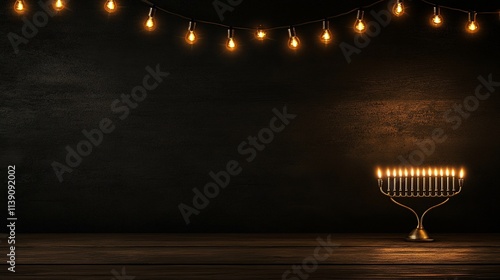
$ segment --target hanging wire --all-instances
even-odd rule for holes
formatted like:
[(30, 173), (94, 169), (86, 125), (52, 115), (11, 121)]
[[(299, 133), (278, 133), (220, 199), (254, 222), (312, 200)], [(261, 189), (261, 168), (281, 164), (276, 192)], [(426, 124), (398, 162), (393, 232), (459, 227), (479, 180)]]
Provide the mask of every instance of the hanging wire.
[[(200, 23), (222, 27), (226, 29), (231, 28), (237, 30), (255, 30), (255, 27), (239, 26), (232, 26), (212, 21), (196, 19), (196, 21)], [(366, 9), (374, 6), (382, 2), (389, 1), (387, 0), (378, 0), (368, 5), (362, 6), (358, 8), (354, 8), (345, 12), (326, 17), (326, 19), (330, 19), (341, 17), (355, 12), (361, 9)], [(158, 10), (185, 20), (192, 20), (192, 17), (185, 16), (181, 14), (173, 12), (158, 6), (150, 1), (148, 0), (142, 0), (140, 1)], [(439, 5), (436, 3), (431, 2), (427, 0), (419, 0), (422, 2), (432, 6), (438, 6), (442, 9), (452, 10), (468, 14), (470, 11), (452, 7), (448, 6)], [(324, 17), (320, 19), (307, 21), (293, 24), (293, 26), (302, 26), (322, 22), (325, 18)], [(288, 29), (291, 25), (282, 25), (266, 28), (263, 29), (268, 30)], [(499, 14), (499, 12), (492, 12), (487, 11), (483, 12), (478, 12), (475, 14)]]

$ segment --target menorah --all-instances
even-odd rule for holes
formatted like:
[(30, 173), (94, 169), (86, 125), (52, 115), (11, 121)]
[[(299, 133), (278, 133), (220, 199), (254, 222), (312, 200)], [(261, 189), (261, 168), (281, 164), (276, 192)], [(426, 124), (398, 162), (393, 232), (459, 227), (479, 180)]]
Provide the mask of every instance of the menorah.
[[(400, 172), (395, 168), (391, 169), (387, 167), (386, 178), (384, 178), (380, 167), (378, 170), (378, 184), (381, 192), (388, 197), (396, 204), (411, 211), (417, 217), (417, 228), (410, 232), (407, 241), (434, 241), (427, 233), (424, 229), (423, 224), (424, 217), (429, 211), (446, 203), (452, 197), (460, 193), (462, 189), (464, 181), (464, 169), (460, 170), (458, 178), (455, 177), (455, 168), (446, 168), (446, 169), (434, 167), (435, 168), (411, 168), (409, 173), (407, 168), (398, 168)], [(414, 209), (402, 203), (395, 200), (395, 198), (444, 198), (443, 201), (430, 207), (419, 216)]]

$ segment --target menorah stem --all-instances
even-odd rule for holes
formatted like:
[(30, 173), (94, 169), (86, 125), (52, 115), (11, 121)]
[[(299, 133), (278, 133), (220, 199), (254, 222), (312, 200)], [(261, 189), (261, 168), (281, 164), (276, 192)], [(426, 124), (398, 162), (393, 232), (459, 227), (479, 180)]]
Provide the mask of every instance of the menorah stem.
[(428, 208), (420, 217), (417, 213), (417, 212), (410, 207), (395, 200), (394, 198), (390, 197), (391, 201), (398, 205), (411, 211), (415, 216), (417, 220), (417, 227), (412, 231), (410, 233), (407, 239), (409, 241), (434, 241), (428, 235), (423, 226), (423, 220), (425, 215), (431, 210), (444, 204), (448, 202), (449, 198), (440, 203)]

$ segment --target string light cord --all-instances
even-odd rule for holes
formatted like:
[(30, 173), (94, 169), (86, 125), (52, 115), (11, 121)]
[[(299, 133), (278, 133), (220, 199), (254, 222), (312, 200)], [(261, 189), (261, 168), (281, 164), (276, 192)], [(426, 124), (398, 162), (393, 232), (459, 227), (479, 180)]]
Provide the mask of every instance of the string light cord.
[[(422, 2), (432, 6), (437, 6), (442, 9), (446, 9), (460, 12), (465, 13), (467, 14), (471, 12), (470, 10), (465, 10), (457, 8), (447, 6), (443, 6), (436, 3), (433, 3), (429, 1), (425, 0), (419, 0)], [(499, 14), (499, 12), (486, 11), (484, 12), (476, 12), (476, 14)]]
[[(359, 8), (354, 8), (345, 12), (329, 16), (325, 18), (314, 20), (307, 21), (295, 24), (292, 26), (302, 26), (316, 23), (320, 23), (326, 19), (332, 19), (348, 15), (356, 12), (361, 9), (367, 9), (376, 5), (383, 2), (387, 1), (389, 0), (379, 0), (367, 5), (363, 6)], [(256, 29), (255, 27), (237, 26), (233, 26), (211, 21), (196, 19), (196, 22), (211, 25), (222, 27), (227, 29), (230, 28), (237, 30), (248, 30), (252, 31)], [(185, 20), (193, 20), (193, 18), (177, 13), (168, 10), (160, 7), (148, 0), (142, 0), (140, 1), (151, 7), (153, 7), (158, 10)], [(269, 31), (283, 29), (288, 29), (291, 25), (282, 25), (266, 28), (264, 29)]]

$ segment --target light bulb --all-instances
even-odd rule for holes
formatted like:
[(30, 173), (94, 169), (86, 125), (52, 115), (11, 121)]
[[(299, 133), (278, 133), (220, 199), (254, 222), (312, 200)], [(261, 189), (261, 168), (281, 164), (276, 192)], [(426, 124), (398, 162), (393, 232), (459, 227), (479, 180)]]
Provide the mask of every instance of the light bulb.
[(404, 14), (404, 6), (402, 2), (402, 0), (397, 0), (397, 1), (393, 7), (393, 14), (398, 17)]
[(320, 38), (323, 43), (327, 44), (331, 41), (333, 37), (329, 27), (329, 22), (328, 20), (324, 20), (323, 23), (323, 30), (321, 34)]
[(431, 24), (436, 27), (438, 27), (442, 25), (443, 21), (443, 19), (440, 13), (440, 10), (438, 6), (434, 7), (434, 14), (431, 19)]
[(363, 20), (364, 12), (365, 11), (359, 10), (358, 9), (357, 18), (354, 24), (354, 28), (355, 32), (360, 33), (364, 33), (366, 29), (366, 26)]
[(64, 9), (65, 5), (64, 1), (62, 0), (55, 0), (53, 3), (53, 9), (56, 11), (60, 11)]
[(25, 12), (26, 8), (26, 6), (23, 0), (17, 0), (16, 2), (15, 0), (14, 8), (15, 12), (19, 14), (23, 14)]
[(148, 31), (154, 31), (156, 28), (156, 23), (154, 19), (154, 15), (156, 10), (154, 9), (156, 8), (151, 7), (148, 16), (148, 18), (145, 23), (145, 29)]
[(261, 27), (259, 27), (256, 32), (255, 35), (255, 36), (258, 40), (262, 40), (261, 41), (265, 39), (267, 35), (267, 32)]
[(288, 30), (289, 34), (288, 47), (293, 50), (294, 50), (298, 49), (300, 45), (300, 41), (296, 34), (295, 28), (294, 27), (290, 27)]
[(105, 3), (104, 7), (107, 12), (110, 13), (114, 13), (116, 11), (117, 7), (116, 2), (113, 0), (107, 0)]
[(228, 38), (226, 42), (226, 48), (230, 51), (234, 51), (236, 48), (236, 43), (234, 39), (234, 30), (231, 26), (228, 30)]
[(470, 12), (469, 14), (469, 18), (468, 22), (466, 26), (466, 30), (470, 33), (474, 33), (478, 31), (479, 27), (479, 26), (476, 20), (476, 14), (475, 12), (473, 13)]
[(194, 31), (196, 24), (196, 22), (190, 20), (188, 28), (188, 32), (186, 34), (185, 39), (188, 44), (192, 44), (196, 43), (197, 39), (197, 37)]

